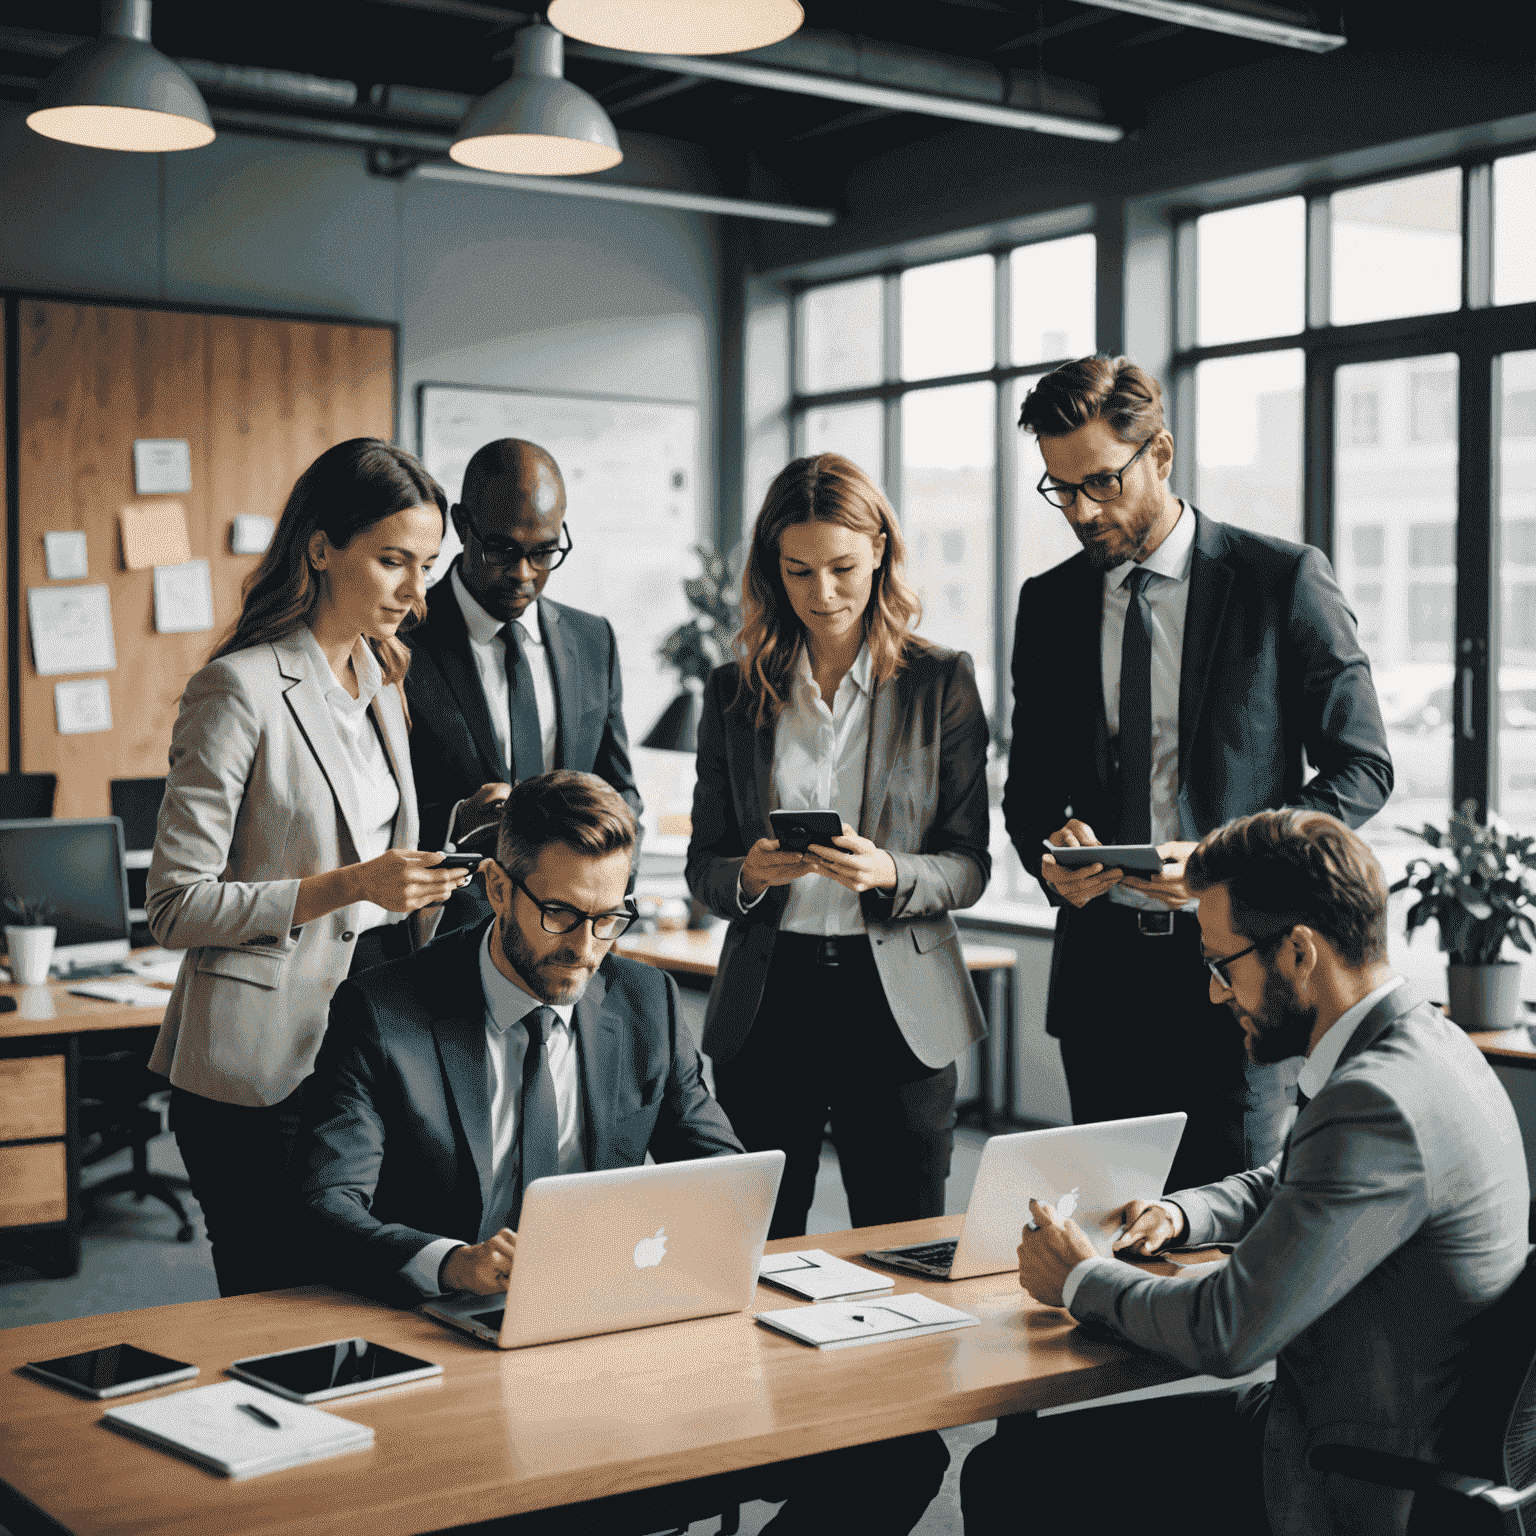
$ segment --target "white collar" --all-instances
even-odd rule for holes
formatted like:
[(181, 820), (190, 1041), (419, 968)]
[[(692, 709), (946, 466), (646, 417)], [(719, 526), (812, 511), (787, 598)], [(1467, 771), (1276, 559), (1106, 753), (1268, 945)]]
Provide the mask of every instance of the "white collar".
[(316, 679), (329, 701), (349, 710), (360, 712), (368, 708), (384, 685), (382, 670), (371, 648), (360, 635), (350, 654), (354, 674), (360, 693), (355, 700), (336, 677), (310, 626), (306, 623), (299, 627), (298, 638), (309, 659), (316, 669)]
[[(871, 691), (872, 662), (867, 643), (862, 644), (853, 664), (845, 675), (845, 681), (851, 680), (860, 692), (869, 695)], [(795, 663), (795, 687), (808, 687), (814, 686), (808, 646), (802, 642)], [(825, 701), (830, 709), (833, 701)]]
[(1404, 984), (1405, 977), (1394, 976), (1344, 1012), (1326, 1032), (1309, 1054), (1298, 1076), (1298, 1090), (1310, 1099), (1320, 1091), (1337, 1066), (1340, 1057), (1357, 1026), (1381, 1000)]
[(1106, 574), (1110, 587), (1122, 588), (1132, 572), (1139, 568), (1178, 581), (1187, 580), (1191, 571), (1196, 528), (1195, 516), (1181, 498), (1179, 519), (1155, 551), (1139, 564), (1128, 560)]
[(494, 921), (487, 929), (479, 949), (479, 968), (486, 1009), (493, 1030), (500, 1036), (539, 1007), (550, 1006), (564, 1025), (570, 1026), (575, 1004), (551, 1005), (535, 996), (519, 983), (508, 978), (499, 970), (491, 956), (490, 945), (497, 926)]
[[(463, 583), (456, 560), (450, 568), (449, 579), (472, 642), (487, 647), (501, 632), (504, 622), (486, 611)], [(537, 616), (538, 602), (536, 598), (515, 622), (523, 633), (525, 643), (542, 645), (542, 637)]]

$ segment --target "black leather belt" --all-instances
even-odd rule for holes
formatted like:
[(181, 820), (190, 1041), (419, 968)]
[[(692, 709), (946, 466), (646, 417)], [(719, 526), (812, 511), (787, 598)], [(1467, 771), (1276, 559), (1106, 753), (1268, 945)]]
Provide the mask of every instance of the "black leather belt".
[(812, 963), (825, 967), (837, 967), (854, 959), (858, 947), (868, 950), (869, 940), (865, 935), (843, 935), (823, 937), (781, 932), (777, 937), (777, 945), (803, 963)]
[(1138, 932), (1144, 937), (1171, 937), (1174, 931), (1174, 912), (1169, 909), (1154, 911), (1135, 908)]

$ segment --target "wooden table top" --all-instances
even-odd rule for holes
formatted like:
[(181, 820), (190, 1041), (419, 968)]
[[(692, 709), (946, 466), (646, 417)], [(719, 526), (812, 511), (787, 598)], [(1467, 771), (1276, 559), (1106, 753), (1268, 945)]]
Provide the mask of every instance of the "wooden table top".
[[(679, 930), (650, 934), (627, 933), (615, 941), (615, 952), (668, 971), (713, 977), (717, 970), (726, 930), (723, 924), (708, 930)], [(972, 972), (1013, 968), (1017, 962), (1016, 952), (1009, 946), (962, 944), (962, 952), (968, 969)]]
[[(319, 1287), (49, 1323), (0, 1332), (0, 1478), (77, 1536), (280, 1536), (292, 1531), (401, 1536), (771, 1462), (793, 1456), (1066, 1403), (1176, 1379), (1187, 1373), (1154, 1357), (1082, 1338), (1065, 1313), (1038, 1305), (1006, 1274), (949, 1284), (895, 1278), (896, 1294), (919, 1290), (978, 1315), (980, 1327), (824, 1353), (759, 1326), (745, 1313), (503, 1352), (475, 1343), (424, 1318)], [(201, 1365), (197, 1386), (217, 1382), (232, 1359), (356, 1334), (441, 1362), (445, 1376), (434, 1382), (325, 1406), (377, 1430), (372, 1449), (235, 1483), (113, 1433), (97, 1423), (106, 1407), (13, 1374), (21, 1363), (125, 1341)], [(851, 1258), (868, 1248), (957, 1234), (961, 1217), (779, 1241), (770, 1250), (817, 1246)], [(760, 1286), (753, 1311), (796, 1305), (790, 1295)]]
[[(67, 990), (69, 982), (56, 980), (39, 986), (23, 987), (8, 983), (0, 984), (0, 995), (16, 998), (18, 1010), (0, 1013), (0, 1040), (43, 1035), (77, 1033), (160, 1025), (165, 1005), (145, 1006), (119, 1003), (73, 995)], [(170, 988), (162, 988), (165, 999), (170, 997)]]
[(1469, 1032), (1469, 1038), (1490, 1061), (1536, 1070), (1536, 1046), (1530, 1026), (1523, 1025), (1509, 1030)]

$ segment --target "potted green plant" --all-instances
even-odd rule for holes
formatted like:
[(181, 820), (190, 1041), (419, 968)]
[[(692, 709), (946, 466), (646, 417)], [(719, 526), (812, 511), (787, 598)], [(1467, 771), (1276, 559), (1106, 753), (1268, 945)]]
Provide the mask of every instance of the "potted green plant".
[(1493, 818), (1483, 825), (1464, 812), (1452, 815), (1446, 832), (1427, 824), (1420, 830), (1400, 828), (1430, 845), (1436, 855), (1412, 858), (1403, 878), (1391, 887), (1392, 892), (1413, 888), (1419, 896), (1406, 915), (1408, 937), (1433, 917), (1440, 927), (1440, 949), (1448, 955), (1447, 982), (1451, 1018), (1466, 1030), (1507, 1029), (1520, 1023), (1520, 962), (1503, 959), (1505, 939), (1529, 954), (1536, 935), (1536, 837), (1518, 835)]
[(14, 983), (22, 985), (39, 985), (47, 981), (57, 929), (48, 923), (54, 912), (46, 899), (26, 896), (5, 898), (4, 907), (11, 920), (5, 926), (8, 961)]

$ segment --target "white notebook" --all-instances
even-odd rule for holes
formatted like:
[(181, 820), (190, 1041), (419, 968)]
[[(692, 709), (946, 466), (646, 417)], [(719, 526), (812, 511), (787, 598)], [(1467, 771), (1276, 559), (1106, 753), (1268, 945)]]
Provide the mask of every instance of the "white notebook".
[(979, 1323), (979, 1318), (918, 1293), (910, 1293), (875, 1301), (839, 1301), (758, 1313), (757, 1321), (818, 1348), (841, 1348), (974, 1326)]
[(227, 1477), (237, 1480), (346, 1452), (369, 1448), (374, 1441), (374, 1429), (336, 1416), (319, 1408), (292, 1403), (244, 1382), (231, 1381), (195, 1388), (135, 1404), (110, 1408), (102, 1420), (119, 1431), (186, 1458)]
[(894, 1289), (894, 1279), (832, 1255), (819, 1248), (785, 1253), (763, 1255), (759, 1268), (759, 1278), (809, 1300), (816, 1301), (887, 1293)]

